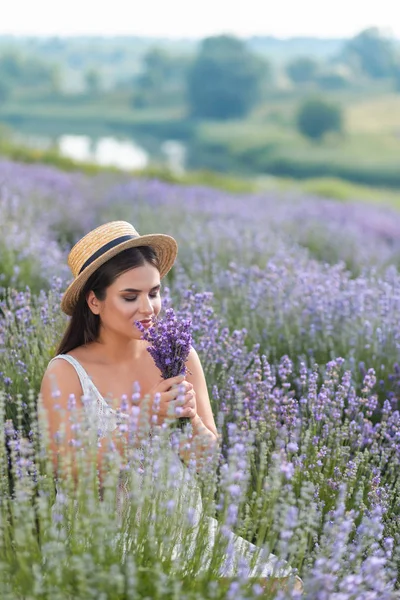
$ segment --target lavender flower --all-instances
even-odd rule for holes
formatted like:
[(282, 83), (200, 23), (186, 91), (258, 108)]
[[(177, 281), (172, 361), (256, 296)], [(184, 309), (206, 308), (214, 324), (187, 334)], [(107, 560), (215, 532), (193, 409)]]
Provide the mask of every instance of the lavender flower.
[[(142, 339), (151, 343), (147, 349), (153, 358), (156, 365), (159, 369), (163, 378), (166, 379), (180, 375), (184, 375), (188, 372), (186, 364), (192, 344), (191, 323), (191, 318), (178, 320), (172, 308), (168, 308), (165, 312), (165, 319), (154, 319), (151, 327), (147, 329), (137, 320), (136, 325), (143, 334)], [(179, 421), (182, 426), (190, 420), (187, 418), (180, 418)]]

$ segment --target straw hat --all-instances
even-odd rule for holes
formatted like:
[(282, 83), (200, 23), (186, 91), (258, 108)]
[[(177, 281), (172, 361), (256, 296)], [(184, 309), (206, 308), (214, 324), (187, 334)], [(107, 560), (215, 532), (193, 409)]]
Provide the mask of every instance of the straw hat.
[(68, 257), (68, 264), (74, 277), (74, 281), (69, 286), (63, 296), (61, 304), (62, 311), (68, 315), (72, 315), (80, 293), (90, 276), (105, 262), (126, 249), (141, 246), (151, 246), (155, 251), (158, 257), (160, 272), (160, 278), (163, 278), (172, 267), (177, 255), (177, 242), (170, 236), (162, 234), (151, 234), (141, 236), (130, 223), (123, 221), (114, 221), (102, 225), (88, 233), (73, 246)]

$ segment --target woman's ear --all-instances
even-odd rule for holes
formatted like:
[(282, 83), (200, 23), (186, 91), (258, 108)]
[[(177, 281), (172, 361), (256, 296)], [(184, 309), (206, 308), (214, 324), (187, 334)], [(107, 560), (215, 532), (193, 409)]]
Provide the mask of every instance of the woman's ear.
[(86, 295), (86, 300), (90, 310), (91, 310), (93, 314), (98, 315), (100, 312), (100, 302), (97, 298), (93, 290), (92, 290)]

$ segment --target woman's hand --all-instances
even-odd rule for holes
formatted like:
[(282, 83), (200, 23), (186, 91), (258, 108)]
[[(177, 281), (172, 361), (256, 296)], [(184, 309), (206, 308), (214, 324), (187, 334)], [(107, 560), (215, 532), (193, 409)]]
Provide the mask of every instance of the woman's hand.
[[(196, 393), (191, 383), (184, 380), (179, 386), (185, 388), (184, 396), (180, 402), (178, 399), (176, 406), (175, 413), (178, 418), (188, 418), (192, 420), (197, 416), (197, 410)], [(183, 396), (182, 392), (180, 395)]]
[[(156, 415), (157, 420), (155, 424), (160, 425), (164, 422), (167, 417), (171, 418), (182, 417), (194, 418), (197, 414), (196, 399), (195, 392), (191, 383), (185, 381), (184, 376), (180, 375), (175, 377), (169, 378), (158, 383), (149, 391), (152, 401), (152, 415)], [(185, 393), (182, 404), (178, 405), (176, 401), (180, 393), (180, 386), (185, 387)], [(159, 394), (159, 399), (158, 403), (154, 402), (154, 398), (155, 394)], [(179, 410), (175, 411), (178, 406)], [(178, 416), (177, 412), (181, 413)]]

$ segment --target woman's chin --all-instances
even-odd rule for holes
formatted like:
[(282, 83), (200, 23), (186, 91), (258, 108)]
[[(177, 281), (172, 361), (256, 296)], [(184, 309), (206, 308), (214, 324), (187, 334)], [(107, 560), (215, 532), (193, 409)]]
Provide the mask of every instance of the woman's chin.
[(135, 327), (134, 328), (132, 332), (131, 337), (133, 339), (138, 339), (138, 340), (142, 339), (143, 333)]

